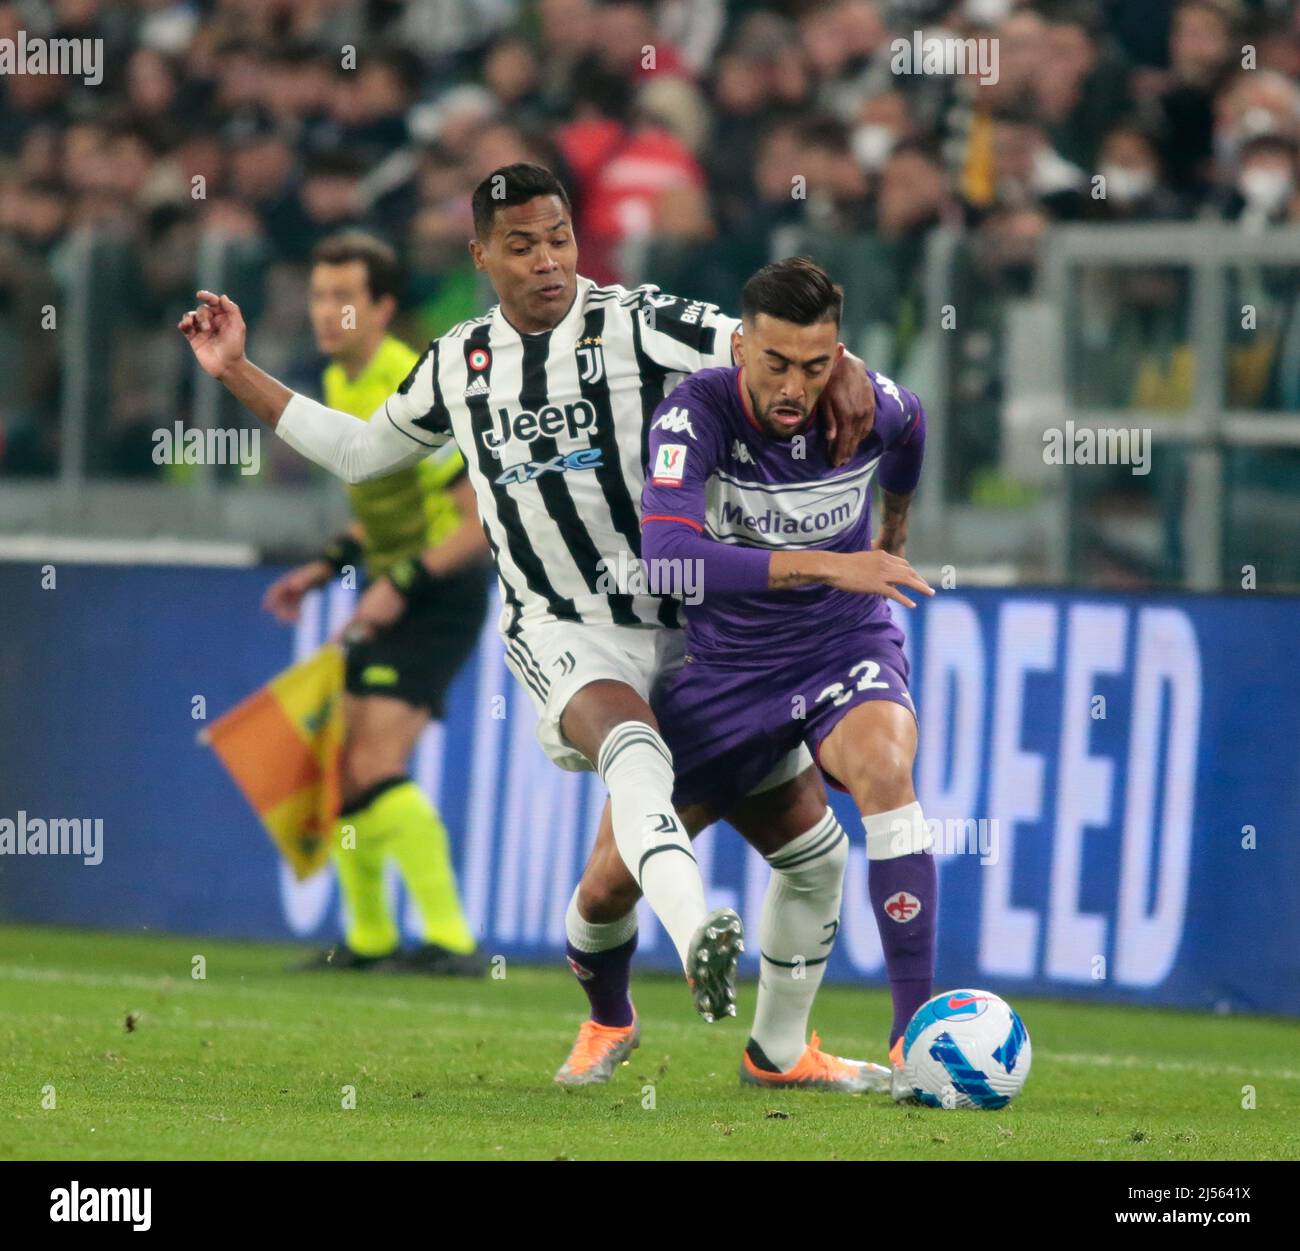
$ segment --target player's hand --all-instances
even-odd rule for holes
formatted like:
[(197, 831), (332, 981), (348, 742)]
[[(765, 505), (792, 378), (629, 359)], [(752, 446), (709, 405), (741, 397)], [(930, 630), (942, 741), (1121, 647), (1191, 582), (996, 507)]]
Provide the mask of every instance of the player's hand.
[(830, 584), (837, 589), (864, 594), (878, 594), (912, 608), (916, 607), (915, 602), (897, 588), (906, 587), (931, 597), (935, 592), (905, 559), (879, 550), (857, 552), (836, 554), (834, 574)]
[(862, 362), (846, 353), (836, 364), (817, 405), (824, 434), (830, 449), (832, 464), (838, 466), (847, 462), (873, 428), (875, 413), (875, 393)]
[(298, 620), (304, 596), (312, 589), (327, 582), (334, 574), (329, 564), (322, 560), (315, 560), (299, 566), (280, 577), (267, 589), (262, 602), (263, 609), (273, 615), (283, 624), (293, 624)]
[(371, 583), (359, 599), (353, 616), (335, 638), (351, 642), (370, 638), (379, 630), (395, 623), (406, 612), (407, 599), (388, 577), (380, 577)]
[(177, 328), (184, 334), (201, 366), (209, 375), (219, 378), (225, 370), (243, 357), (245, 350), (246, 327), (238, 306), (224, 294), (218, 295), (201, 289), (197, 294), (200, 304), (182, 317)]

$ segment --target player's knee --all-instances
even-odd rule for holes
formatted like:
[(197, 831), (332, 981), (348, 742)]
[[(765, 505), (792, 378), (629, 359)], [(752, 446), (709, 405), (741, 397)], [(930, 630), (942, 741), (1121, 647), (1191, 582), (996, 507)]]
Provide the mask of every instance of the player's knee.
[(578, 908), (583, 919), (593, 924), (606, 924), (622, 919), (636, 906), (639, 896), (634, 881), (615, 881), (605, 876), (584, 877), (578, 886)]
[(773, 867), (774, 874), (778, 874), (787, 887), (803, 893), (822, 893), (839, 889), (843, 879), (849, 857), (850, 841), (842, 828), (836, 823), (834, 828), (838, 836), (820, 853), (809, 858), (795, 857), (798, 862), (787, 868)]
[(899, 744), (886, 741), (873, 745), (872, 751), (863, 754), (855, 764), (852, 790), (856, 793), (868, 796), (875, 811), (885, 811), (913, 802), (914, 796), (912, 776), (913, 760), (912, 753)]
[(588, 863), (579, 882), (577, 894), (580, 914), (586, 921), (602, 924), (620, 920), (635, 907), (640, 897), (640, 892), (634, 879), (624, 864), (616, 848), (611, 846), (602, 853), (599, 849)]

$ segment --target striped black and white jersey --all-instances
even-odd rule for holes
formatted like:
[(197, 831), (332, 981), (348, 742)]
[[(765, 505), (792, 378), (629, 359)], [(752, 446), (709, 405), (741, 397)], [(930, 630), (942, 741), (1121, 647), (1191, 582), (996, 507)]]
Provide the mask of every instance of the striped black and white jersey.
[(431, 451), (454, 438), (464, 455), (500, 580), (503, 604), (502, 631), (509, 635), (539, 619), (635, 625), (678, 625), (676, 601), (659, 596), (624, 593), (638, 588), (617, 576), (640, 551), (639, 513), (651, 422), (655, 408), (684, 375), (706, 367), (732, 364), (731, 335), (741, 324), (712, 305), (660, 293), (656, 286), (599, 286), (579, 275), (575, 302), (563, 320), (549, 332), (520, 334), (496, 307), (433, 341), (386, 407), (387, 419), (410, 440)]

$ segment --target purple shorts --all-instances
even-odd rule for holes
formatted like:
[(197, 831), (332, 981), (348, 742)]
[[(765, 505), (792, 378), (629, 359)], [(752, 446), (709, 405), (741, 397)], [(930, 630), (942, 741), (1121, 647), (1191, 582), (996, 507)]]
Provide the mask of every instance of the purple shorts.
[(886, 699), (900, 704), (916, 715), (907, 684), (909, 667), (902, 648), (902, 631), (890, 620), (823, 637), (809, 636), (817, 650), (775, 656), (763, 654), (734, 661), (688, 660), (655, 701), (654, 709), (674, 761), (676, 783), (673, 799), (678, 806), (705, 801), (724, 809), (754, 788), (791, 751), (804, 741), (818, 760), (822, 741), (846, 714), (864, 701)]

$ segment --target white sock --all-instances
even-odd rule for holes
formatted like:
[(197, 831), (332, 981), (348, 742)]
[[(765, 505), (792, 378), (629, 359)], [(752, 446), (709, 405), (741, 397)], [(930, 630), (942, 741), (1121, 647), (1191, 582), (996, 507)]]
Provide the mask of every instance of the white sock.
[(932, 847), (933, 837), (926, 822), (919, 802), (914, 802), (893, 810), (862, 816), (866, 838), (867, 856), (869, 860), (884, 860), (927, 851)]
[(613, 832), (619, 853), (673, 942), (685, 968), (690, 940), (707, 916), (702, 879), (686, 833), (672, 805), (673, 773), (671, 754), (658, 732), (645, 722), (629, 721), (617, 725), (605, 738), (598, 756), (598, 771), (610, 792)]
[(576, 887), (567, 909), (565, 920), (566, 936), (571, 944), (581, 951), (595, 953), (613, 949), (629, 941), (636, 932), (638, 926), (637, 915), (635, 907), (623, 918), (607, 923), (592, 923), (582, 917), (578, 907), (578, 891)]
[(773, 870), (764, 899), (760, 929), (761, 963), (756, 1013), (751, 1037), (771, 1062), (783, 1073), (797, 1062), (806, 1045), (808, 1019), (837, 932), (844, 875), (849, 853), (849, 839), (829, 808), (820, 821), (767, 859)]

